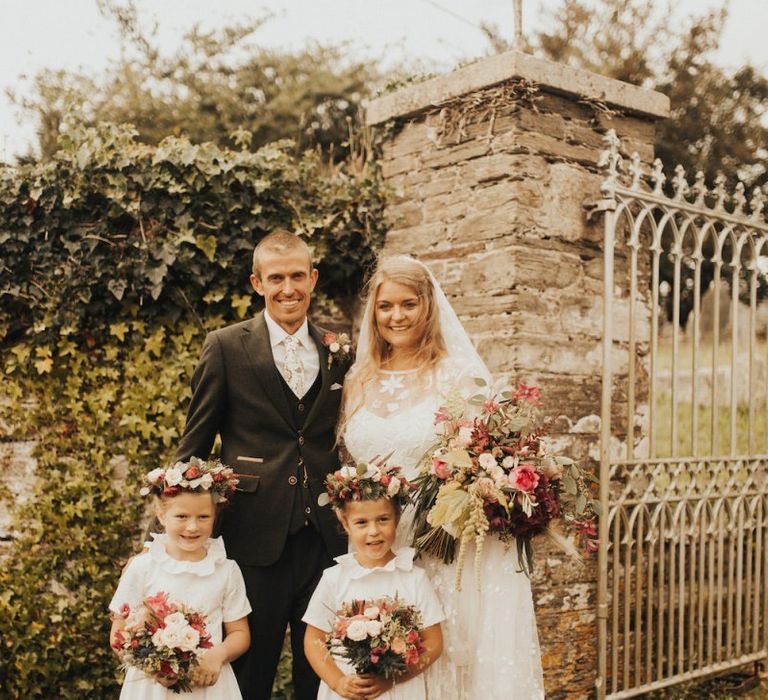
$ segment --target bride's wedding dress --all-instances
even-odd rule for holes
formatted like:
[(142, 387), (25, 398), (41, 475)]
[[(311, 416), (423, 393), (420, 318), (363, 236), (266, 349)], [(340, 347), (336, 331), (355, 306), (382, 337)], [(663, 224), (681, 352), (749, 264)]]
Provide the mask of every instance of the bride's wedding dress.
[[(426, 570), (443, 605), (446, 620), (443, 624), (444, 654), (426, 673), (427, 697), (444, 700), (535, 700), (544, 697), (540, 655), (530, 583), (527, 577), (518, 571), (516, 548), (506, 549), (503, 543), (491, 536), (486, 541), (482, 554), (479, 591), (475, 579), (474, 544), (468, 550), (464, 565), (461, 592), (455, 589), (456, 564), (446, 565), (440, 560), (426, 555), (418, 562)], [(431, 376), (420, 380), (416, 371), (382, 371), (366, 389), (364, 405), (349, 418), (344, 431), (344, 444), (355, 461), (364, 462), (391, 454), (389, 462), (401, 466), (408, 480), (417, 476), (419, 460), (435, 442), (434, 414), (453, 387), (474, 394), (472, 376), (484, 376), (485, 369), (446, 359)], [(399, 526), (396, 548), (411, 543), (413, 513), (405, 510)]]

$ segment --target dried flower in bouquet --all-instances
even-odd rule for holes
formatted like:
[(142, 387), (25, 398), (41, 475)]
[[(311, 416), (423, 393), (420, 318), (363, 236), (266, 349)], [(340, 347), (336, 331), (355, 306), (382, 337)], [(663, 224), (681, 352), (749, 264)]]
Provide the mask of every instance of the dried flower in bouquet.
[(422, 621), (420, 611), (413, 606), (405, 604), (397, 598), (383, 597), (375, 600), (357, 600), (343, 604), (337, 615), (332, 631), (326, 636), (326, 646), (332, 655), (344, 660), (359, 674), (371, 674), (394, 681), (410, 667), (418, 666), (426, 652), (422, 642)]
[(132, 609), (127, 604), (122, 606), (120, 615), (124, 620), (124, 627), (116, 633), (112, 645), (119, 655), (124, 667), (136, 667), (149, 676), (171, 682), (170, 690), (175, 693), (191, 691), (193, 670), (199, 665), (199, 656), (214, 645), (206, 629), (204, 615), (180, 603), (170, 600), (164, 592), (146, 598)]
[[(592, 499), (588, 482), (595, 479), (568, 457), (551, 453), (545, 439), (550, 423), (541, 419), (539, 388), (520, 384), (516, 390), (493, 391), (483, 379), (476, 379), (485, 392), (466, 400), (454, 392), (434, 416), (440, 440), (422, 459), (420, 475), (415, 479), (416, 535), (415, 544), (418, 549), (440, 557), (447, 563), (457, 559), (456, 587), (460, 588), (463, 563), (469, 544), (475, 543), (475, 571), (479, 587), (479, 564), (486, 535), (491, 535), (516, 546), (521, 570), (528, 574), (533, 570), (533, 537), (546, 531), (554, 531), (553, 522), (559, 519), (571, 524), (578, 534), (590, 539), (595, 531), (593, 525), (599, 505)], [(568, 545), (563, 537), (555, 537), (561, 544)]]

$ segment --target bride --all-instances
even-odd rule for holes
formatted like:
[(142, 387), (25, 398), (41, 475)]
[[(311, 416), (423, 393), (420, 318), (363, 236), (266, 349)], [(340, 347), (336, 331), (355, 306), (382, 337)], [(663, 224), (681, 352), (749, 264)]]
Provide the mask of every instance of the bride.
[[(435, 278), (423, 264), (405, 255), (382, 258), (368, 284), (368, 294), (355, 361), (345, 380), (342, 418), (339, 429), (344, 446), (357, 463), (393, 453), (389, 461), (402, 467), (409, 480), (417, 475), (419, 461), (435, 442), (434, 414), (454, 388), (468, 395), (477, 393), (474, 377), (491, 377)], [(426, 681), (429, 697), (459, 700), (533, 700), (544, 697), (538, 637), (529, 578), (517, 570), (517, 556), (495, 537), (489, 537), (482, 551), (480, 587), (478, 591), (472, 564), (464, 567), (461, 591), (455, 590), (455, 565), (427, 556), (421, 560), (441, 600), (447, 620), (444, 624), (445, 653), (427, 672)], [(413, 513), (405, 512), (400, 522), (397, 546), (411, 544)], [(466, 561), (474, 562), (474, 552), (467, 552)]]

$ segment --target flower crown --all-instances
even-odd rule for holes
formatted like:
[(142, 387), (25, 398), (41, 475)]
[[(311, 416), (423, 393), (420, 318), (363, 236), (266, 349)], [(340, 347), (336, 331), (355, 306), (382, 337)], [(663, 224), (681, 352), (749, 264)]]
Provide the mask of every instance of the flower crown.
[(188, 462), (180, 461), (168, 468), (156, 468), (145, 475), (144, 480), (145, 484), (140, 491), (142, 497), (152, 493), (158, 496), (174, 496), (182, 492), (211, 492), (217, 502), (224, 502), (234, 493), (238, 481), (232, 469), (223, 465), (219, 462), (213, 463), (192, 456)]
[(386, 458), (377, 457), (366, 464), (348, 465), (327, 476), (325, 480), (326, 493), (319, 495), (318, 502), (320, 506), (330, 504), (335, 508), (341, 508), (346, 502), (355, 501), (377, 500), (381, 498), (388, 498), (403, 506), (408, 502), (410, 493), (414, 487), (401, 473), (401, 467), (387, 465)]

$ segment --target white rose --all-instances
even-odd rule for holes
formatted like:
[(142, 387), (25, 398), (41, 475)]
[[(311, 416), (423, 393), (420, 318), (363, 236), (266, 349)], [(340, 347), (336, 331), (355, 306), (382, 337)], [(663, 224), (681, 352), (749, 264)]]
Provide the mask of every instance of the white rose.
[(352, 621), (347, 628), (346, 635), (348, 638), (354, 641), (362, 641), (368, 636), (367, 627), (367, 621), (360, 619)]
[(191, 652), (196, 650), (200, 640), (200, 633), (189, 625), (180, 633), (181, 641), (179, 646), (182, 650)]
[(340, 350), (340, 346), (338, 342), (334, 342), (329, 345), (329, 348), (330, 352), (335, 353), (339, 351)]
[(168, 485), (172, 486), (180, 484), (183, 479), (183, 475), (180, 469), (173, 467), (166, 472), (165, 478)]
[(511, 456), (506, 456), (502, 461), (502, 466), (507, 469), (513, 469), (516, 465), (516, 459)]
[(506, 473), (502, 467), (497, 465), (488, 471), (498, 487), (499, 486), (502, 485), (506, 477)]
[(365, 609), (363, 614), (370, 619), (377, 619), (380, 613), (380, 610), (378, 606), (370, 606)]
[(177, 611), (169, 614), (164, 618), (165, 629), (173, 628), (178, 629), (182, 629), (188, 625), (186, 619), (182, 613)]
[(196, 489), (200, 486), (202, 481), (202, 476), (201, 478), (193, 479), (193, 480), (189, 482), (189, 487), (192, 489)]
[(164, 469), (160, 468), (156, 468), (149, 472), (146, 476), (147, 482), (154, 483), (161, 479), (164, 473)]
[(371, 620), (366, 623), (366, 631), (370, 637), (375, 637), (379, 635), (381, 631), (382, 626), (380, 622), (376, 620)]
[(389, 484), (387, 488), (387, 496), (393, 497), (397, 495), (400, 489), (401, 481), (396, 477), (392, 477)]
[(203, 489), (209, 489), (213, 483), (213, 478), (211, 474), (207, 471), (199, 480), (201, 485)]
[(171, 628), (166, 628), (162, 630), (161, 641), (163, 646), (172, 649), (179, 647), (182, 642), (182, 631), (178, 628), (175, 627)]
[(497, 466), (496, 458), (490, 453), (486, 452), (479, 455), (479, 463), (482, 468), (486, 470), (490, 470)]
[(345, 466), (340, 469), (341, 476), (344, 478), (349, 478), (357, 476), (357, 468), (354, 466)]

